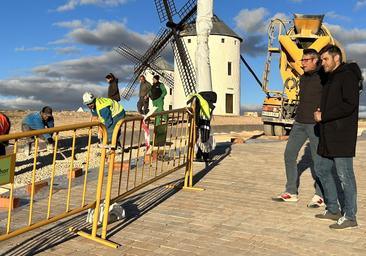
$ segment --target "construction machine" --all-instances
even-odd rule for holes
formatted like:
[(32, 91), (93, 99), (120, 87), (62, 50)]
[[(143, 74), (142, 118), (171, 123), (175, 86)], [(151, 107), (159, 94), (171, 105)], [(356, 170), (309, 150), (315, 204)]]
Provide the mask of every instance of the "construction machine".
[[(265, 135), (276, 136), (286, 135), (291, 129), (294, 119), (299, 101), (299, 80), (303, 72), (301, 65), (301, 60), (304, 49), (311, 48), (319, 51), (325, 46), (329, 44), (336, 45), (341, 48), (344, 62), (345, 61), (344, 50), (340, 45), (332, 36), (330, 32), (323, 23), (324, 15), (311, 15), (295, 14), (292, 21), (277, 19), (272, 20), (269, 26), (268, 33), (268, 49), (261, 86), (266, 96), (263, 103), (262, 110), (262, 119), (264, 126), (264, 131)], [(268, 88), (271, 65), (274, 54), (279, 54), (279, 67), (282, 83), (279, 90), (272, 90)]]

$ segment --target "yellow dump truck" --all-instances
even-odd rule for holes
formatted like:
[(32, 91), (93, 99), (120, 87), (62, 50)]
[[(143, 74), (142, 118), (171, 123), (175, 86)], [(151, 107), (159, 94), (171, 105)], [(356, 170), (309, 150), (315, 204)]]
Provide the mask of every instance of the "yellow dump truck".
[[(296, 112), (296, 109), (299, 102), (299, 79), (303, 72), (301, 65), (301, 61), (303, 49), (312, 48), (319, 51), (328, 44), (334, 44), (341, 48), (344, 56), (344, 51), (338, 42), (334, 39), (329, 31), (323, 23), (324, 15), (309, 15), (295, 14), (292, 22), (276, 19), (271, 22), (269, 27), (268, 34), (269, 38), (268, 43), (268, 50), (264, 70), (262, 82), (262, 88), (266, 95), (263, 103), (262, 112), (262, 119), (264, 126), (264, 131), (266, 135), (274, 135), (278, 136), (285, 135), (289, 132), (292, 126)], [(280, 86), (281, 90), (271, 90), (268, 88), (269, 82), (269, 77), (272, 60), (275, 54), (279, 54), (279, 69), (283, 84)], [(342, 59), (345, 60), (345, 55)]]

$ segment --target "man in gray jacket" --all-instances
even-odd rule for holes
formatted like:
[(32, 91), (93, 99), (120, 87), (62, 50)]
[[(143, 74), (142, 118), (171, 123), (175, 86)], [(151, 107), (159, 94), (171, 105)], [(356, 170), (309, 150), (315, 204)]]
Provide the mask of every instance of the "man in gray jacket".
[(144, 75), (141, 75), (140, 78), (140, 82), (139, 99), (137, 103), (138, 112), (143, 115), (147, 114), (149, 111), (149, 98), (148, 93), (150, 92), (151, 88), (151, 83), (149, 83), (146, 79)]

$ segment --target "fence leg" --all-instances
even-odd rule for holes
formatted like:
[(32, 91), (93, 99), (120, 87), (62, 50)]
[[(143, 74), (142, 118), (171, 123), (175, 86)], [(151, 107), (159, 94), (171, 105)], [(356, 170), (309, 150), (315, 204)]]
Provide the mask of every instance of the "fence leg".
[(192, 118), (189, 137), (187, 162), (186, 167), (184, 183), (183, 190), (196, 191), (201, 191), (205, 190), (204, 188), (194, 187), (193, 186), (193, 167), (194, 149), (196, 138), (196, 131), (195, 126), (196, 128), (195, 117), (195, 100), (192, 105), (193, 109), (193, 115), (190, 117)]

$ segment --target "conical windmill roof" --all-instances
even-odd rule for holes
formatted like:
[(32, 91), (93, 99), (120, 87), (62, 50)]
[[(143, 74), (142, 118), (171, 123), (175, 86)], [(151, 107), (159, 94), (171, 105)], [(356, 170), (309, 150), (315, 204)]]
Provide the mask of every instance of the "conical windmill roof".
[[(215, 15), (214, 15), (212, 19), (213, 25), (210, 35), (219, 35), (233, 37), (238, 39), (242, 42), (244, 40), (229, 27)], [(194, 22), (195, 23), (190, 23), (186, 28), (186, 29), (181, 32), (180, 35), (184, 37), (185, 36), (195, 36), (197, 35), (196, 28), (196, 23)]]

